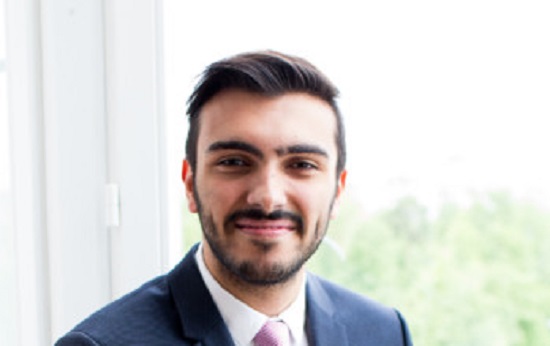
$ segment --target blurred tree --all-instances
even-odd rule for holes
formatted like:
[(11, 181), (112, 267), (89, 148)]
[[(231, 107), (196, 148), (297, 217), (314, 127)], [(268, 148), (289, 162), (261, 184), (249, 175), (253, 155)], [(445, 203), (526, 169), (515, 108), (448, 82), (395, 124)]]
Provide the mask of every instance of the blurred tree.
[(513, 199), (508, 193), (498, 192), (478, 196), (468, 208), (451, 203), (444, 204), (432, 218), (427, 217), (427, 208), (410, 196), (398, 201), (394, 207), (366, 218), (357, 204), (348, 201), (339, 218), (331, 225), (330, 236), (347, 256), (342, 261), (329, 246), (323, 246), (309, 264), (311, 270), (376, 299), (395, 306), (405, 314), (410, 324), (415, 343), (419, 345), (507, 345), (550, 345), (550, 284), (548, 267), (550, 247), (550, 214), (532, 205)]

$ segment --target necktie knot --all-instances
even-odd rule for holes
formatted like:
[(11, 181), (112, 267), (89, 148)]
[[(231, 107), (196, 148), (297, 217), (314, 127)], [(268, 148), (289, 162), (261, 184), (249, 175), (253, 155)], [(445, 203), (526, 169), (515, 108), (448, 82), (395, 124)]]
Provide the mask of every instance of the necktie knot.
[(289, 330), (286, 324), (282, 321), (275, 321), (271, 320), (266, 322), (260, 330), (256, 335), (253, 340), (255, 346), (290, 346), (290, 339)]

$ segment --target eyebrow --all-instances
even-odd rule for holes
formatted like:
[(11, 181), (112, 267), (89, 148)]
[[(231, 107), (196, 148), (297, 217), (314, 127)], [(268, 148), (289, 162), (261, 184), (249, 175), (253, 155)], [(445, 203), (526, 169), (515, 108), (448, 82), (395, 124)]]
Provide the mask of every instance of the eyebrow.
[(285, 148), (280, 148), (276, 149), (276, 153), (280, 156), (286, 154), (317, 154), (325, 157), (329, 156), (326, 150), (320, 147), (315, 145), (303, 144), (298, 144), (296, 145), (292, 145)]
[(259, 158), (263, 158), (264, 156), (260, 149), (248, 143), (240, 141), (230, 140), (232, 141), (218, 141), (211, 144), (208, 148), (207, 152), (213, 152), (221, 150), (237, 150), (247, 152)]

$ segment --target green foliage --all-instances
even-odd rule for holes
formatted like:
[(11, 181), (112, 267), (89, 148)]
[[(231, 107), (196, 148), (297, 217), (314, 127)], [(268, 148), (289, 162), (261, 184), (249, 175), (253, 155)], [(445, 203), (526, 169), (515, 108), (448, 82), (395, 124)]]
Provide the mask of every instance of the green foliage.
[(328, 234), (347, 256), (343, 259), (329, 246), (323, 245), (309, 264), (310, 270), (397, 308), (404, 313), (410, 325), (415, 344), (420, 345), (472, 346), (479, 345), (550, 345), (550, 235), (550, 214), (531, 205), (514, 200), (506, 193), (493, 193), (483, 197), (466, 208), (450, 203), (441, 207), (435, 216), (429, 216), (426, 208), (411, 197), (400, 201), (391, 209), (365, 218), (357, 204), (347, 203), (340, 216), (331, 226)]
[(202, 240), (202, 234), (200, 222), (197, 214), (191, 213), (188, 210), (186, 206), (183, 210), (183, 231), (184, 229), (183, 238), (183, 248), (186, 249), (185, 251), (198, 242)]

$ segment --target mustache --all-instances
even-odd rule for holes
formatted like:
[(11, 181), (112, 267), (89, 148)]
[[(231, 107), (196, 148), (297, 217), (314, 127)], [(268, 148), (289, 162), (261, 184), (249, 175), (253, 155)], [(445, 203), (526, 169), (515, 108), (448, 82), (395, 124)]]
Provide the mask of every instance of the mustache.
[(299, 214), (288, 211), (282, 210), (276, 210), (270, 213), (266, 213), (260, 209), (246, 209), (242, 210), (239, 210), (232, 213), (227, 217), (225, 221), (225, 225), (235, 222), (238, 218), (247, 218), (255, 220), (267, 220), (271, 221), (276, 220), (288, 220), (292, 221), (296, 223), (299, 231), (303, 230), (303, 218)]

